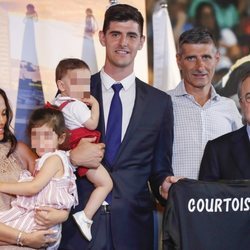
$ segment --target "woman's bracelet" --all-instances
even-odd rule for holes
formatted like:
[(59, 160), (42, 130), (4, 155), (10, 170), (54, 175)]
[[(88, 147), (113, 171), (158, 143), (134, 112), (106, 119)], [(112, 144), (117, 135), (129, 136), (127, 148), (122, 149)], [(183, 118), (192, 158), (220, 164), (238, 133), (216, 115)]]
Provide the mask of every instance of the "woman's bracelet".
[(17, 237), (16, 244), (18, 246), (23, 246), (23, 244), (21, 238), (23, 233), (20, 231)]

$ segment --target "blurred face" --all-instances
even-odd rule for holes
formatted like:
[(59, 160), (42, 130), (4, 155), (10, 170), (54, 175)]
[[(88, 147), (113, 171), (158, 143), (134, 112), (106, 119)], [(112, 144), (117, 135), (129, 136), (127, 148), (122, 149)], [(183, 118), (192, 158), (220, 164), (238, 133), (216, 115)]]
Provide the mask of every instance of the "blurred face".
[(32, 128), (31, 135), (31, 147), (35, 149), (38, 156), (40, 157), (44, 154), (48, 152), (54, 152), (58, 147), (59, 143), (59, 139), (57, 134), (53, 131), (51, 127), (48, 127), (45, 123), (43, 126), (39, 127)]
[(63, 96), (69, 96), (76, 99), (80, 100), (83, 98), (89, 98), (90, 96), (90, 80), (91, 74), (89, 70), (87, 69), (75, 69), (73, 70), (68, 70), (66, 75), (60, 80), (57, 81), (58, 88)]
[(213, 44), (183, 44), (180, 53), (177, 54), (177, 62), (179, 67), (182, 72), (183, 77), (185, 86), (188, 93), (193, 94), (191, 93), (197, 89), (203, 89), (209, 91), (211, 86), (211, 82), (214, 75), (215, 69), (220, 57)]
[(0, 94), (0, 141), (3, 140), (4, 136), (4, 128), (7, 121), (7, 114), (5, 102), (2, 96)]
[(241, 89), (241, 96), (240, 101), (241, 109), (243, 117), (250, 126), (250, 76), (243, 81), (243, 83)]
[(139, 24), (135, 22), (130, 20), (125, 22), (119, 22), (111, 21), (108, 29), (105, 34), (101, 30), (99, 33), (99, 39), (102, 45), (106, 48), (106, 52), (105, 71), (109, 71), (115, 69), (122, 69), (127, 74), (132, 73), (134, 65), (134, 60), (138, 50), (140, 50), (143, 46), (145, 38), (144, 36), (141, 36), (139, 29)]
[(86, 15), (92, 15), (92, 9), (88, 9), (90, 8), (86, 9), (86, 13), (85, 11)]
[(209, 7), (207, 6), (203, 8), (201, 14), (202, 18), (201, 21), (201, 25), (210, 29), (213, 29), (215, 25), (215, 18), (213, 14), (212, 9)]

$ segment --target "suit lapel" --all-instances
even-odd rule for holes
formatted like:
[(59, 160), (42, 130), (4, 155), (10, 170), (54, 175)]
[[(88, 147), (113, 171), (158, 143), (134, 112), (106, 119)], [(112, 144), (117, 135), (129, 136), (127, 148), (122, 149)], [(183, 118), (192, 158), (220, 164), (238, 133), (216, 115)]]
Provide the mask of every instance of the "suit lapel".
[[(145, 107), (145, 100), (147, 100), (146, 95), (147, 95), (147, 91), (143, 84), (140, 80), (136, 78), (136, 92), (135, 103), (128, 127), (125, 134), (122, 142), (117, 154), (114, 164), (113, 168), (114, 168), (120, 164), (117, 164), (123, 151), (125, 150), (126, 146), (131, 139), (134, 130), (139, 120), (142, 119), (143, 111)], [(99, 72), (91, 77), (91, 94), (96, 98), (100, 105), (100, 114), (99, 123), (97, 128), (101, 133), (101, 141), (105, 143), (105, 124), (104, 117), (102, 93), (102, 86)]]
[(136, 93), (135, 102), (132, 114), (125, 134), (122, 142), (118, 151), (115, 162), (114, 163), (114, 167), (112, 168), (115, 168), (120, 165), (118, 164), (117, 164), (120, 158), (123, 154), (123, 151), (126, 150), (126, 146), (133, 136), (134, 131), (138, 122), (142, 119), (143, 111), (145, 107), (145, 100), (147, 100), (146, 95), (147, 92), (142, 83), (139, 79), (136, 78)]
[(233, 139), (232, 137), (233, 144), (234, 142), (234, 147), (232, 147), (231, 152), (235, 163), (235, 167), (236, 165), (242, 176), (243, 179), (245, 175), (246, 176), (250, 176), (250, 144), (246, 128), (246, 125), (239, 130), (238, 129), (238, 133), (235, 133)]

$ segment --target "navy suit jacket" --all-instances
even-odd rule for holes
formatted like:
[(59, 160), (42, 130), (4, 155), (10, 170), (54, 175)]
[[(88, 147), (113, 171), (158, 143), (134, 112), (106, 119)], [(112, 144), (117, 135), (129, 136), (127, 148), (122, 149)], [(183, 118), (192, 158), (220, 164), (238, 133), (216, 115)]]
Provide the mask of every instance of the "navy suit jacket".
[[(104, 158), (102, 163), (109, 172), (112, 178), (114, 185), (112, 193), (111, 216), (112, 238), (113, 236), (114, 246), (116, 250), (153, 250), (153, 211), (155, 203), (149, 190), (148, 183), (149, 182), (152, 190), (156, 197), (160, 200), (159, 187), (167, 176), (173, 175), (171, 164), (172, 158), (173, 130), (173, 112), (171, 99), (169, 95), (143, 82), (136, 78), (136, 95), (135, 102), (131, 118), (126, 132), (116, 157), (111, 171)], [(63, 226), (63, 235), (60, 249), (70, 249), (79, 250), (91, 248), (95, 240), (95, 233), (98, 229), (98, 221), (100, 214), (100, 209), (95, 215), (93, 219), (92, 232), (93, 239), (89, 244), (84, 238), (70, 216), (66, 223)], [(102, 100), (102, 93), (100, 72), (91, 77), (91, 93), (98, 100), (100, 107), (100, 118), (98, 128), (102, 135), (101, 141), (105, 143), (105, 127)], [(79, 205), (72, 211), (75, 212), (83, 209), (90, 194), (93, 190), (93, 185), (85, 178), (78, 178), (77, 182), (79, 197)]]
[(226, 179), (230, 180), (237, 179), (250, 179), (250, 145), (249, 138), (247, 132), (246, 125), (238, 130), (227, 134), (208, 142), (205, 149), (201, 165), (199, 176), (199, 180), (211, 180)]

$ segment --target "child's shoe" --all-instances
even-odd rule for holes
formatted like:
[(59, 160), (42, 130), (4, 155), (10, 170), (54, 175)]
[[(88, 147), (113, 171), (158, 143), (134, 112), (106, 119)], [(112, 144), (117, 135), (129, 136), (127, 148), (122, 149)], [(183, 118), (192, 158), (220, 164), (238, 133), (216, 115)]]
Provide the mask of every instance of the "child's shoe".
[(93, 222), (93, 221), (87, 218), (84, 212), (85, 211), (81, 211), (74, 214), (73, 213), (73, 217), (79, 228), (81, 232), (86, 239), (90, 241), (92, 239), (91, 230), (91, 226)]

